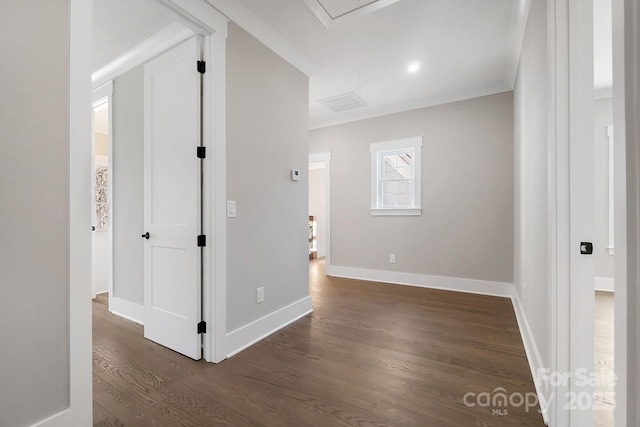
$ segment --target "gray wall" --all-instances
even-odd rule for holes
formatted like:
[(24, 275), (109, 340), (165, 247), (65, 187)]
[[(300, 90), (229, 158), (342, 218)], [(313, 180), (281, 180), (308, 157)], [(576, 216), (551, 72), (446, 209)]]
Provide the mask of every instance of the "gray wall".
[(594, 167), (595, 213), (594, 217), (595, 223), (594, 254), (594, 273), (596, 277), (609, 278), (614, 278), (614, 256), (608, 255), (608, 225), (609, 215), (608, 211), (609, 197), (608, 181), (609, 177), (608, 166), (609, 157), (608, 148), (608, 138), (605, 126), (613, 125), (613, 108), (612, 97), (594, 101), (594, 142), (595, 146)]
[[(310, 152), (332, 152), (331, 171), (331, 257), (332, 265), (504, 282), (511, 283), (513, 278), (513, 118), (512, 92), (499, 94), (360, 121), (311, 131)], [(370, 143), (420, 135), (424, 136), (422, 152), (422, 217), (374, 217), (370, 215)], [(388, 253), (396, 253), (397, 264), (388, 263)]]
[[(308, 78), (283, 60), (235, 24), (230, 24), (227, 45), (227, 183), (228, 199), (237, 201), (237, 218), (228, 218), (227, 267), (227, 329), (232, 331), (309, 295), (308, 282), (308, 97)], [(265, 287), (265, 302), (256, 305), (256, 289), (259, 285)], [(290, 170), (295, 168), (302, 172), (302, 179), (297, 183), (290, 180)]]
[(112, 224), (113, 228), (114, 266), (113, 296), (138, 304), (144, 304), (144, 242), (140, 235), (144, 233), (144, 66), (141, 65), (115, 79), (113, 98), (113, 169), (112, 173), (113, 187), (113, 215)]
[[(0, 284), (0, 426), (25, 426), (57, 413), (69, 407), (69, 181), (69, 4), (67, 0), (36, 1), (26, 0), (20, 2), (0, 1), (0, 25), (3, 35), (0, 39), (0, 95)], [(43, 75), (43, 63), (47, 70)]]
[[(542, 0), (532, 0), (514, 92), (514, 109), (515, 217), (514, 282), (521, 301), (536, 344), (544, 363), (548, 367), (548, 258), (547, 183), (548, 177), (547, 154), (547, 98), (548, 84), (547, 80), (546, 15), (546, 2)], [(524, 289), (526, 283), (526, 296)]]

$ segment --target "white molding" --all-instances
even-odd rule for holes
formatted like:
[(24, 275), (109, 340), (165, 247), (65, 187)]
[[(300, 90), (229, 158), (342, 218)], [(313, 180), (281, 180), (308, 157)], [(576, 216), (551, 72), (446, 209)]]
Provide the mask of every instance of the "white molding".
[(252, 322), (227, 334), (227, 347), (229, 351), (227, 357), (231, 357), (299, 319), (309, 314), (313, 311), (311, 297), (304, 298)]
[(68, 82), (69, 170), (69, 191), (68, 195), (69, 217), (69, 245), (67, 249), (69, 257), (69, 284), (68, 293), (69, 315), (69, 335), (67, 344), (69, 349), (69, 414), (55, 420), (66, 421), (65, 426), (87, 426), (92, 424), (92, 325), (91, 238), (91, 213), (89, 209), (91, 205), (91, 153), (89, 141), (91, 140), (91, 65), (92, 15), (92, 2), (83, 0), (70, 0), (69, 5), (69, 71)]
[(107, 82), (127, 71), (148, 61), (156, 56), (186, 40), (194, 35), (194, 32), (178, 23), (173, 23), (167, 27), (121, 55), (92, 74), (92, 85), (97, 88)]
[(422, 207), (417, 208), (399, 209), (383, 208), (374, 208), (370, 209), (370, 214), (373, 216), (421, 216), (422, 212)]
[(522, 49), (528, 16), (530, 8), (531, 0), (517, 0), (513, 2), (512, 16), (508, 44), (507, 63), (505, 69), (505, 80), (510, 87), (514, 87)]
[(614, 178), (614, 133), (613, 126), (606, 126), (608, 146), (608, 247), (607, 247), (609, 255), (614, 255), (614, 221), (615, 223), (614, 207), (615, 199), (614, 195), (615, 191)]
[(400, 0), (378, 0), (375, 2), (362, 7), (334, 18), (329, 14), (319, 2), (318, 0), (304, 0), (305, 3), (314, 14), (327, 29), (343, 23), (348, 22), (383, 8), (399, 1)]
[(67, 409), (60, 412), (38, 422), (30, 426), (32, 427), (69, 427), (71, 424), (70, 410)]
[(92, 90), (92, 104), (94, 111), (99, 109), (104, 104), (109, 102), (109, 98), (113, 93), (113, 80), (109, 80), (97, 87)]
[(509, 87), (505, 81), (501, 81), (476, 89), (463, 89), (455, 93), (445, 93), (437, 95), (424, 99), (418, 101), (401, 103), (388, 106), (371, 107), (364, 109), (353, 109), (327, 115), (321, 118), (310, 117), (309, 129), (312, 130), (384, 116), (406, 112), (424, 108), (447, 104), (509, 92), (513, 91), (513, 86)]
[(225, 39), (227, 38), (227, 28), (228, 20), (220, 13), (213, 8), (204, 0), (150, 0), (172, 11), (181, 23), (192, 30), (196, 34), (205, 37), (213, 33), (217, 34)]
[(548, 368), (544, 364), (529, 324), (517, 290), (513, 289), (513, 293), (511, 299), (523, 344), (534, 383), (535, 388), (540, 405), (544, 423), (549, 425), (549, 404), (551, 401), (551, 390), (541, 387), (545, 382), (543, 377), (539, 376)]
[(208, 3), (229, 19), (241, 27), (282, 58), (307, 76), (314, 74), (319, 69), (315, 65), (280, 36), (270, 27), (237, 0), (205, 0)]
[(332, 276), (353, 279), (402, 285), (461, 292), (502, 297), (511, 298), (512, 295), (513, 283), (487, 281), (483, 280), (427, 275), (403, 272), (368, 269), (339, 266), (331, 266), (327, 265), (327, 275)]
[(134, 322), (141, 325), (144, 325), (144, 305), (139, 304), (128, 301), (121, 298), (113, 297), (110, 293), (109, 304), (109, 311), (113, 314)]
[(596, 292), (597, 291), (614, 292), (614, 278), (602, 277), (595, 277), (594, 282)]
[(205, 211), (204, 220), (205, 233), (215, 236), (213, 244), (205, 249), (204, 264), (205, 268), (204, 281), (204, 319), (210, 327), (203, 338), (204, 358), (210, 362), (220, 362), (227, 357), (226, 340), (227, 329), (226, 322), (227, 305), (226, 290), (227, 247), (226, 188), (226, 32), (225, 34), (215, 33), (205, 39), (204, 52), (206, 60), (211, 64), (212, 72), (204, 75), (204, 110), (210, 113), (203, 116), (204, 144), (212, 154), (205, 160), (204, 179), (210, 191), (205, 191), (204, 202)]

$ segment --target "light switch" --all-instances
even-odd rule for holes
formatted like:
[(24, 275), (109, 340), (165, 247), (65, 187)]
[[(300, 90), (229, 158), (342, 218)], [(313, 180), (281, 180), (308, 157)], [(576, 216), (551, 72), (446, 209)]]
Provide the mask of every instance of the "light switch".
[(237, 216), (236, 205), (236, 201), (227, 201), (227, 217), (230, 218), (234, 218)]

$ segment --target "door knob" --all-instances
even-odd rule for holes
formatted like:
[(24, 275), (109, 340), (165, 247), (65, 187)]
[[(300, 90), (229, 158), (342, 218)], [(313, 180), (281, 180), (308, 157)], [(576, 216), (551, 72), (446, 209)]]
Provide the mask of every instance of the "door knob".
[(150, 236), (149, 232), (145, 232), (147, 233), (141, 235), (141, 237), (142, 237), (148, 240), (150, 237)]

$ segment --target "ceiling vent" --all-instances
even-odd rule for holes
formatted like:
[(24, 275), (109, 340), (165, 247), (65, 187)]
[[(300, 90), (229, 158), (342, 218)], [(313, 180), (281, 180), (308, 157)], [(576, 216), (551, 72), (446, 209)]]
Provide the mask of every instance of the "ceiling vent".
[(367, 104), (359, 97), (353, 92), (347, 93), (331, 97), (317, 101), (330, 109), (335, 112), (339, 112), (366, 106)]

